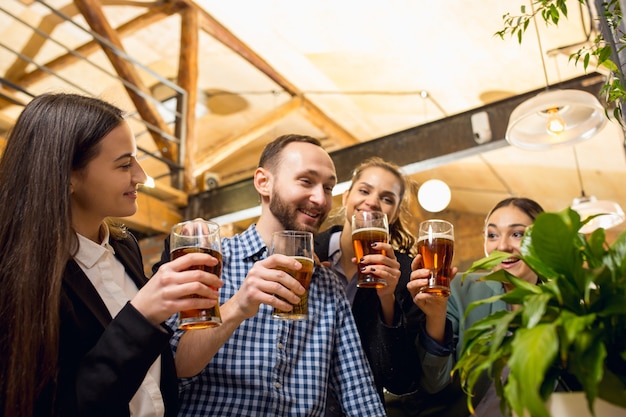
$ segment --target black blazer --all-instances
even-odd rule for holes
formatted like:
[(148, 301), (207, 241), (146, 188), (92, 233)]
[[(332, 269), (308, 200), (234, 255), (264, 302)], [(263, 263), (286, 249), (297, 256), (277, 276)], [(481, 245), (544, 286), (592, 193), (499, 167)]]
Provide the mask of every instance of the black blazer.
[[(161, 390), (165, 404), (165, 416), (176, 416), (178, 405), (177, 381), (173, 357), (168, 343), (172, 333), (164, 326), (155, 326), (149, 322), (128, 302), (114, 320), (96, 290), (76, 262), (72, 258), (67, 264), (63, 279), (60, 309), (61, 324), (59, 356), (59, 370), (57, 391), (54, 395), (49, 389), (38, 401), (36, 415), (85, 416), (129, 416), (129, 402), (142, 382), (151, 364), (161, 355)], [(141, 252), (134, 237), (129, 234), (124, 240), (111, 240), (115, 254), (139, 289), (148, 281), (143, 271)], [(56, 396), (54, 410), (50, 411), (51, 398)]]
[[(397, 394), (412, 392), (416, 389), (421, 369), (414, 341), (417, 334), (417, 323), (423, 318), (423, 314), (413, 302), (410, 294), (405, 288), (410, 279), (412, 259), (409, 255), (395, 251), (396, 258), (400, 264), (401, 276), (395, 291), (396, 300), (395, 325), (390, 327), (384, 324), (381, 319), (382, 315), (379, 299), (375, 289), (359, 288), (356, 293), (352, 308), (353, 315), (361, 338), (362, 346), (367, 357), (374, 376), (375, 385), (384, 404), (383, 387)], [(315, 240), (315, 252), (321, 262), (327, 261), (329, 257), (329, 242), (332, 234), (342, 230), (344, 226), (336, 225), (316, 235)]]

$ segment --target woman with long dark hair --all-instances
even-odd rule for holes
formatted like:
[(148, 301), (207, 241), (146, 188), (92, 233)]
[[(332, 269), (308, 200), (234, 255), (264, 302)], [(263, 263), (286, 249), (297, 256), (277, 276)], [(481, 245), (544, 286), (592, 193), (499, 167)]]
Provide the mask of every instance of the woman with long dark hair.
[[(461, 352), (465, 330), (477, 321), (497, 311), (518, 308), (501, 300), (476, 307), (466, 315), (466, 310), (472, 302), (503, 294), (514, 289), (509, 284), (479, 280), (485, 273), (471, 273), (463, 280), (459, 273), (451, 282), (451, 295), (446, 298), (418, 292), (420, 288), (428, 283), (429, 270), (417, 268), (421, 259), (418, 255), (414, 263), (415, 270), (411, 276), (411, 281), (407, 286), (416, 304), (424, 312), (426, 319), (420, 330), (416, 343), (420, 349), (422, 372), (421, 385), (426, 391), (437, 394), (438, 401), (433, 401), (432, 415), (462, 417), (470, 414), (466, 407), (466, 397), (459, 384), (458, 377), (451, 377), (451, 372)], [(526, 230), (544, 210), (538, 203), (531, 199), (523, 197), (511, 197), (498, 202), (490, 211), (486, 217), (484, 228), (484, 250), (487, 255), (495, 250), (511, 253), (510, 257), (494, 268), (494, 270), (504, 269), (511, 274), (535, 285), (538, 281), (538, 276), (533, 270), (515, 255), (520, 253), (520, 246)], [(478, 390), (473, 393), (477, 417), (502, 417), (493, 384), (486, 376), (477, 384)]]
[[(149, 280), (144, 276), (141, 255), (137, 242), (130, 232), (112, 223), (108, 218), (130, 216), (137, 211), (137, 186), (147, 178), (137, 161), (135, 139), (121, 110), (99, 99), (72, 94), (47, 94), (35, 98), (23, 110), (9, 136), (0, 164), (0, 324), (0, 415), (9, 417), (50, 416), (175, 416), (177, 409), (177, 384), (169, 342), (171, 332), (160, 324), (177, 311), (192, 308), (209, 308), (217, 302), (217, 292), (208, 286), (221, 287), (221, 281), (202, 271), (185, 271), (192, 265), (213, 263), (212, 257), (199, 254), (187, 255), (165, 265)], [(185, 298), (193, 293), (207, 298)]]

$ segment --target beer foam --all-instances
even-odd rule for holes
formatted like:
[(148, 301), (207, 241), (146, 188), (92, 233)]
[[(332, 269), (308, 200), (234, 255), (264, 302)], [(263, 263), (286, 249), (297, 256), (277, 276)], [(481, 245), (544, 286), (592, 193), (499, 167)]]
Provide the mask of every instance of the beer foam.
[(290, 256), (302, 264), (311, 263), (311, 264), (314, 263), (313, 259), (305, 256), (298, 255), (294, 256)]
[(352, 230), (352, 235), (357, 234), (355, 233), (372, 232), (378, 232), (386, 234), (388, 234), (388, 230), (384, 228), (380, 227), (364, 227), (366, 228), (361, 228), (354, 230)]
[(454, 237), (448, 234), (442, 233), (430, 233), (432, 234), (420, 236), (417, 241), (418, 242), (425, 241), (423, 240), (443, 239), (452, 240), (450, 241), (454, 242)]

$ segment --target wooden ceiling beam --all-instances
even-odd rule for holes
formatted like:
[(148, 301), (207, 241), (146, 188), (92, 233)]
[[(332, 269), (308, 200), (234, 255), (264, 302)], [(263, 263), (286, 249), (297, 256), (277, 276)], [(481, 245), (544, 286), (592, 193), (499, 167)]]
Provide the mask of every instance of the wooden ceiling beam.
[[(165, 18), (176, 12), (174, 5), (170, 3), (165, 3), (155, 6), (151, 6), (146, 13), (135, 18), (123, 24), (114, 30), (122, 38), (128, 36)], [(74, 48), (73, 53), (67, 53), (56, 58), (42, 65), (53, 72), (58, 72), (71, 65), (81, 60), (80, 56), (87, 57), (100, 50), (101, 46), (97, 41), (93, 40)], [(22, 75), (14, 81), (22, 86), (27, 87), (38, 82), (45, 78), (50, 77), (49, 73), (38, 68)]]
[[(194, 179), (192, 175), (195, 165), (195, 154), (198, 147), (196, 131), (196, 122), (195, 111), (197, 99), (198, 81), (198, 66), (199, 40), (198, 9), (194, 7), (186, 7), (180, 12), (181, 18), (178, 76), (178, 85), (187, 91), (185, 107), (189, 110), (182, 112), (182, 103), (178, 101), (178, 111), (185, 116), (185, 120), (176, 124), (178, 130), (176, 134), (183, 142), (180, 148), (182, 158), (183, 172), (182, 185), (179, 178), (175, 178), (184, 190), (197, 191)], [(183, 125), (185, 129), (181, 131)]]
[[(2, 83), (0, 80), (0, 107), (4, 107), (12, 105), (25, 106), (27, 103), (12, 90), (2, 87)], [(5, 114), (0, 117), (0, 128), (2, 128), (8, 118)]]
[(155, 182), (154, 186), (150, 186), (143, 184), (139, 184), (139, 191), (159, 199), (160, 200), (173, 205), (179, 208), (185, 208), (188, 203), (188, 194), (185, 192), (160, 182)]
[(0, 130), (7, 130), (9, 129), (14, 125), (16, 120), (12, 120), (14, 119), (3, 113), (0, 113)]
[(339, 142), (341, 147), (351, 146), (360, 143), (360, 141), (347, 131), (333, 119), (329, 118), (321, 109), (309, 100), (303, 100), (303, 108), (307, 114), (307, 119), (314, 125), (325, 133), (328, 137), (332, 138), (337, 142)]
[(247, 61), (277, 84), (288, 93), (293, 96), (301, 94), (299, 89), (284, 77), (247, 45), (238, 38), (230, 31), (203, 9), (190, 1), (191, 6), (198, 10), (199, 22), (200, 28)]
[[(125, 51), (119, 36), (111, 26), (105, 16), (100, 3), (96, 0), (74, 0), (77, 7), (93, 31), (109, 41), (117, 50)], [(102, 45), (103, 50), (109, 59), (119, 76), (133, 85), (146, 96), (150, 96), (150, 92), (131, 63), (121, 58), (106, 45)], [(131, 88), (125, 87), (138, 112), (143, 120), (165, 132), (171, 133), (170, 129), (158, 112), (154, 104)], [(151, 135), (162, 155), (173, 162), (177, 162), (178, 148), (177, 144), (164, 139), (159, 133), (149, 129)]]
[[(48, 39), (34, 31), (21, 48), (20, 53), (29, 57), (36, 57)], [(16, 57), (9, 68), (4, 72), (3, 76), (8, 80), (17, 81), (17, 78), (21, 76), (30, 63), (25, 60), (20, 59)], [(63, 19), (56, 14), (49, 14), (42, 17), (37, 27), (40, 32), (48, 34), (52, 33), (58, 25), (62, 23)], [(76, 7), (70, 3), (58, 9), (61, 13), (68, 15), (72, 15), (77, 13)]]
[(339, 125), (335, 120), (325, 113), (306, 98), (301, 90), (287, 79), (249, 47), (208, 13), (194, 3), (193, 6), (199, 9), (200, 28), (230, 49), (239, 55), (272, 80), (291, 95), (301, 97), (303, 106), (307, 111), (307, 115), (311, 117), (311, 122), (325, 131), (332, 138), (340, 142), (345, 146), (352, 145), (360, 142), (357, 138)]
[(302, 107), (302, 99), (297, 97), (288, 101), (263, 117), (254, 124), (248, 127), (245, 131), (232, 136), (220, 140), (224, 145), (212, 148), (198, 156), (196, 163), (196, 169), (193, 176), (196, 177), (207, 171), (212, 171), (215, 166), (227, 159), (247, 146), (257, 140), (265, 133), (278, 123), (282, 119), (290, 113)]

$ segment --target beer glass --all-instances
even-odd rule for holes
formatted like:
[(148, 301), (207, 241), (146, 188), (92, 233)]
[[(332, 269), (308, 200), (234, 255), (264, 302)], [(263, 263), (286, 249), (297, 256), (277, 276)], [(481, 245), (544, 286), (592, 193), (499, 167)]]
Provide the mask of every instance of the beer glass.
[[(195, 219), (179, 223), (173, 226), (170, 235), (170, 258), (173, 260), (188, 253), (207, 253), (218, 259), (218, 264), (214, 266), (200, 265), (193, 266), (189, 269), (201, 269), (221, 277), (222, 263), (221, 242), (219, 229), (219, 225), (213, 222), (199, 219)], [(219, 306), (217, 303), (213, 308), (207, 309), (196, 309), (179, 312), (179, 320), (178, 325), (180, 329), (188, 330), (215, 327), (221, 325), (221, 319)]]
[(308, 292), (312, 278), (314, 262), (313, 259), (313, 237), (312, 232), (286, 230), (273, 233), (270, 250), (269, 254), (282, 254), (293, 258), (302, 264), (302, 268), (297, 271), (288, 269), (281, 267), (276, 268), (286, 272), (297, 280), (305, 288), (305, 292), (301, 297), (300, 302), (294, 306), (292, 310), (286, 312), (275, 308), (273, 312), (273, 317), (278, 319), (295, 320), (304, 320), (308, 319)]
[(385, 251), (372, 248), (372, 244), (376, 242), (383, 242), (388, 243), (389, 237), (388, 219), (385, 213), (374, 211), (370, 212), (362, 211), (358, 211), (352, 217), (352, 238), (355, 255), (358, 261), (358, 268), (357, 287), (364, 288), (384, 288), (387, 284), (386, 280), (370, 273), (362, 273), (361, 269), (367, 265), (360, 263), (360, 259), (369, 254), (379, 254), (386, 255)]
[(454, 249), (454, 226), (449, 222), (444, 220), (435, 219), (424, 221), (420, 223), (417, 245), (418, 253), (422, 255), (423, 267), (430, 270), (430, 275), (428, 285), (420, 289), (420, 292), (430, 293), (438, 296), (445, 297), (450, 296), (450, 282), (451, 266)]

